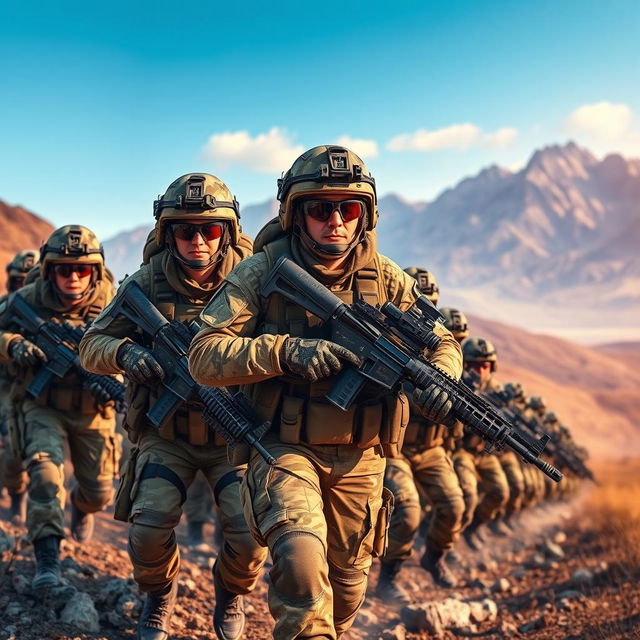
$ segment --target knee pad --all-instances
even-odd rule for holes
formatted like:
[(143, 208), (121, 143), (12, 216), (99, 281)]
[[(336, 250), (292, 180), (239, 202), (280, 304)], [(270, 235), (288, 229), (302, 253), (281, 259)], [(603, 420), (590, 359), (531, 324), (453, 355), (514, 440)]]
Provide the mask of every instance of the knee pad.
[(321, 598), (325, 591), (327, 568), (326, 555), (324, 545), (316, 535), (310, 532), (290, 531), (281, 535), (272, 546), (271, 551), (273, 566), (270, 572), (271, 583), (281, 599), (289, 604), (300, 607), (309, 606)]
[(60, 468), (47, 455), (42, 455), (29, 462), (28, 469), (30, 479), (29, 496), (31, 500), (38, 502), (49, 502), (57, 498), (60, 488), (64, 482), (64, 478)]
[(439, 505), (438, 512), (438, 519), (444, 524), (450, 527), (452, 527), (461, 522), (465, 509), (465, 501), (462, 494), (450, 497), (448, 501)]
[(175, 533), (173, 529), (162, 529), (139, 524), (134, 522), (129, 531), (129, 550), (133, 557), (142, 562), (154, 562), (159, 561), (172, 554), (176, 544)]
[(346, 622), (349, 626), (363, 602), (365, 597), (368, 575), (366, 571), (352, 568), (337, 568), (332, 565), (329, 571), (329, 575), (334, 593), (334, 619), (337, 631), (342, 629)]
[(89, 513), (99, 511), (109, 504), (113, 497), (113, 489), (111, 484), (105, 486), (89, 488), (83, 487), (76, 487), (72, 493), (72, 499), (77, 506), (85, 512)]

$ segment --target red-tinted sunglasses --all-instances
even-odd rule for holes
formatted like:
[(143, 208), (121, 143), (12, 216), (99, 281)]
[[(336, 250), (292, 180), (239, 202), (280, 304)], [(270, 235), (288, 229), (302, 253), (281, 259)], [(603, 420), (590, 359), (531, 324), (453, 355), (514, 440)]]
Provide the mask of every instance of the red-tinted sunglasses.
[(76, 273), (81, 278), (91, 275), (93, 267), (91, 264), (70, 264), (65, 263), (61, 264), (55, 264), (54, 269), (55, 273), (60, 276), (66, 278), (70, 277), (72, 273)]
[(304, 215), (321, 222), (327, 222), (335, 210), (338, 210), (343, 222), (349, 222), (359, 218), (365, 213), (365, 204), (360, 200), (350, 199), (339, 201), (317, 200), (306, 200), (301, 203), (301, 209)]
[(216, 222), (211, 222), (204, 224), (198, 224), (182, 223), (172, 224), (171, 228), (175, 238), (187, 241), (191, 241), (197, 233), (201, 234), (205, 241), (209, 241), (217, 239), (222, 236), (224, 228), (224, 223)]

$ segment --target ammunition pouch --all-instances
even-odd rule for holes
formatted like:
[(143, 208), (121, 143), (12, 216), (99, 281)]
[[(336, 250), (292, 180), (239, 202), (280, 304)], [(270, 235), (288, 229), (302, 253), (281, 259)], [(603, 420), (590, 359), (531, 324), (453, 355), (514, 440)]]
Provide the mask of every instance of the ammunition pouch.
[(114, 519), (124, 522), (128, 522), (132, 505), (132, 492), (136, 474), (136, 463), (139, 452), (139, 448), (135, 447), (130, 450), (129, 458), (124, 464), (119, 485), (114, 502)]
[(78, 384), (74, 386), (51, 384), (35, 401), (37, 405), (54, 409), (63, 412), (72, 412), (87, 415), (99, 413), (105, 418), (112, 418), (115, 414), (114, 409), (109, 406), (105, 406), (98, 404), (95, 397), (88, 391), (82, 388), (80, 380)]
[(372, 552), (372, 557), (383, 557), (386, 553), (388, 542), (388, 533), (392, 514), (394, 506), (394, 496), (390, 489), (383, 487), (382, 492), (382, 505), (379, 511), (375, 526), (374, 540)]
[(445, 425), (433, 423), (416, 416), (412, 415), (407, 428), (404, 442), (405, 446), (418, 446), (423, 449), (429, 449), (438, 446), (443, 446), (445, 438), (445, 433), (446, 429)]

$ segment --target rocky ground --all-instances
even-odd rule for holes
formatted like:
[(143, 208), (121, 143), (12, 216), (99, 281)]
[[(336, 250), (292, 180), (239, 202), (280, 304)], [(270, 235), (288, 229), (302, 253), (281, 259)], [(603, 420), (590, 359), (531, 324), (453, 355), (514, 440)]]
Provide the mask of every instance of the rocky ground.
[[(369, 595), (354, 627), (343, 640), (383, 639), (388, 640), (475, 637), (491, 640), (508, 637), (542, 640), (640, 639), (640, 564), (637, 515), (628, 510), (619, 496), (633, 487), (638, 476), (626, 474), (602, 488), (591, 488), (571, 504), (556, 504), (524, 513), (510, 538), (489, 537), (481, 555), (460, 548), (460, 564), (455, 568), (461, 577), (460, 587), (449, 592), (433, 586), (429, 577), (416, 564), (421, 548), (402, 570), (401, 579), (412, 595), (413, 604), (399, 611), (391, 609), (373, 595), (378, 569), (374, 564)], [(0, 583), (0, 638), (20, 640), (134, 639), (135, 620), (140, 609), (140, 598), (132, 580), (126, 550), (126, 528), (105, 513), (99, 517), (99, 532), (94, 541), (83, 546), (67, 540), (63, 547), (63, 573), (66, 584), (41, 601), (32, 596), (29, 585), (34, 571), (31, 547), (23, 540), (24, 531), (2, 521)], [(213, 544), (184, 552), (180, 586), (180, 596), (173, 622), (174, 639), (213, 638), (210, 617), (212, 596), (210, 569), (215, 558)], [(270, 638), (271, 621), (266, 604), (266, 581), (262, 581), (248, 601), (248, 640)], [(7, 498), (0, 502), (0, 517), (7, 514)], [(213, 540), (213, 525), (206, 526), (207, 539)], [(179, 529), (179, 541), (184, 542), (184, 529)]]

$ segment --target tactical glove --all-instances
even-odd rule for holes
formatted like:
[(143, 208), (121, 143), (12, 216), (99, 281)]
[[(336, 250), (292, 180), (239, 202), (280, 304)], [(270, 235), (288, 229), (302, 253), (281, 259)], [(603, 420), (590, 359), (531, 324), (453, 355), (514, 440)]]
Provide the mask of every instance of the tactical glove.
[(148, 349), (133, 343), (124, 343), (118, 350), (116, 358), (118, 365), (122, 368), (129, 379), (134, 382), (150, 386), (156, 384), (165, 377), (163, 369), (153, 356)]
[(45, 353), (36, 345), (23, 337), (12, 341), (9, 347), (9, 355), (18, 366), (23, 367), (32, 367), (38, 364), (46, 363), (48, 359)]
[(413, 401), (425, 418), (437, 424), (441, 424), (449, 413), (453, 406), (448, 393), (434, 384), (430, 384), (426, 389), (422, 390), (416, 389), (413, 394)]
[(112, 399), (108, 391), (102, 387), (99, 383), (94, 381), (95, 382), (87, 382), (83, 383), (83, 388), (93, 395), (98, 405), (107, 405)]
[(306, 339), (289, 337), (284, 342), (280, 352), (280, 361), (285, 372), (312, 382), (335, 375), (343, 368), (343, 360), (356, 366), (360, 364), (357, 356), (347, 349), (335, 343), (321, 339)]

